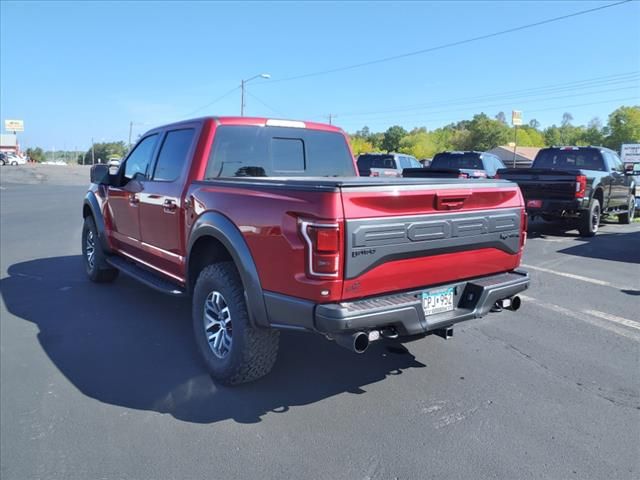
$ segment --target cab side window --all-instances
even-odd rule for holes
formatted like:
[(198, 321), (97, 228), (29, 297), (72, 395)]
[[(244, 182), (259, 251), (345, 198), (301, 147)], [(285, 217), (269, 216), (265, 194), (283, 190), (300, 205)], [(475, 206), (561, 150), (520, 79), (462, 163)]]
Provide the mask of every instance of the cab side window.
[(151, 162), (152, 158), (158, 138), (158, 134), (153, 134), (143, 139), (135, 148), (128, 157), (125, 163), (124, 178), (130, 180), (137, 176), (140, 177), (146, 177), (149, 166)]
[(187, 156), (191, 148), (194, 136), (195, 130), (191, 128), (187, 129), (175, 130), (168, 132), (162, 144), (158, 157), (153, 176), (154, 181), (172, 182), (180, 178), (183, 168), (187, 162)]

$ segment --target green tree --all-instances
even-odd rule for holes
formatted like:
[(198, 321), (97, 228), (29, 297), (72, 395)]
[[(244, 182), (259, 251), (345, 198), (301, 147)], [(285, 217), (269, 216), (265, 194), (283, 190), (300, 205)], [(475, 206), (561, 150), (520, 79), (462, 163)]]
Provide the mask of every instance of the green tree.
[(506, 125), (507, 123), (505, 112), (501, 111), (495, 116), (495, 119)]
[(436, 145), (431, 134), (426, 131), (423, 127), (422, 129), (415, 129), (400, 140), (400, 146), (399, 151), (403, 153), (407, 153), (419, 159), (432, 157), (436, 152)]
[(579, 141), (578, 145), (602, 145), (604, 141), (604, 136), (602, 123), (599, 118), (595, 117), (591, 120), (590, 120), (586, 128), (581, 128), (581, 133)]
[(123, 158), (127, 151), (127, 147), (124, 141), (117, 142), (94, 143), (93, 156), (91, 147), (85, 153), (81, 163), (90, 165), (95, 158), (95, 163), (107, 163), (109, 159), (116, 158)]
[(362, 153), (370, 152), (374, 151), (373, 145), (369, 141), (362, 137), (356, 136), (352, 136), (350, 140), (351, 147), (354, 155), (359, 155)]
[(384, 150), (388, 152), (396, 151), (399, 150), (401, 139), (407, 135), (407, 131), (401, 126), (396, 125), (389, 128), (384, 134), (381, 147)]
[(540, 122), (535, 119), (531, 119), (529, 123), (529, 126), (534, 129), (538, 130), (540, 126)]
[(610, 114), (608, 120), (608, 128), (609, 134), (604, 140), (604, 145), (619, 152), (620, 148), (623, 143), (640, 143), (640, 106), (622, 106)]
[(464, 148), (467, 150), (478, 150), (485, 151), (507, 143), (509, 136), (509, 128), (503, 123), (498, 120), (491, 119), (486, 114), (482, 113), (474, 116), (469, 125), (469, 148)]
[(39, 163), (45, 161), (45, 155), (43, 149), (39, 147), (35, 147), (37, 148), (28, 148), (26, 151), (27, 156), (33, 161)]

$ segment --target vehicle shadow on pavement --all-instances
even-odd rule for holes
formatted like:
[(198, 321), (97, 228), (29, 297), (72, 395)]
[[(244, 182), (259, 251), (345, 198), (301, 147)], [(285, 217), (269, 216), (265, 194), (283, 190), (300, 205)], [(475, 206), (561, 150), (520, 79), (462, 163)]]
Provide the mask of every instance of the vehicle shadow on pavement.
[(379, 341), (363, 355), (356, 355), (316, 335), (282, 332), (279, 360), (270, 375), (254, 383), (228, 388), (215, 385), (205, 371), (197, 354), (191, 329), (189, 300), (172, 298), (153, 291), (121, 275), (114, 283), (99, 285), (87, 281), (80, 256), (66, 256), (33, 260), (12, 265), (8, 271), (9, 276), (0, 282), (0, 290), (6, 307), (11, 314), (34, 323), (39, 328), (38, 339), (46, 354), (67, 379), (84, 394), (99, 401), (128, 408), (168, 413), (180, 420), (198, 423), (210, 423), (230, 419), (243, 423), (259, 422), (269, 412), (285, 412), (292, 407), (310, 404), (346, 392), (357, 394), (365, 393), (362, 387), (402, 373), (405, 369), (426, 367), (408, 352), (392, 353)]
[(605, 235), (597, 235), (591, 238), (586, 241), (558, 251), (560, 253), (577, 256), (627, 263), (640, 263), (640, 231), (635, 232), (621, 233), (609, 233)]

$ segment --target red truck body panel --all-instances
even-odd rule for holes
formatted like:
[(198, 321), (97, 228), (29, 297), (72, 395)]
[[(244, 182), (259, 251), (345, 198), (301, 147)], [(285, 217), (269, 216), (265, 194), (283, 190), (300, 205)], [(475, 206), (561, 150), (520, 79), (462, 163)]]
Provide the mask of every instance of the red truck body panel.
[[(492, 248), (484, 248), (388, 261), (372, 268), (355, 278), (345, 279), (345, 222), (349, 219), (380, 219), (444, 213), (467, 212), (507, 209), (523, 209), (523, 200), (517, 187), (507, 184), (493, 188), (480, 188), (472, 183), (443, 190), (437, 185), (406, 188), (402, 185), (380, 188), (317, 190), (296, 188), (295, 184), (286, 184), (287, 188), (276, 187), (259, 179), (253, 183), (219, 180), (203, 181), (218, 127), (222, 125), (242, 125), (265, 126), (267, 118), (221, 117), (188, 121), (183, 124), (199, 123), (199, 137), (194, 147), (189, 165), (178, 180), (155, 186), (141, 193), (141, 203), (137, 214), (142, 216), (138, 226), (135, 210), (127, 209), (127, 195), (120, 190), (109, 187), (93, 187), (103, 203), (108, 242), (113, 250), (149, 267), (183, 286), (187, 283), (188, 240), (193, 226), (200, 216), (209, 211), (215, 211), (227, 217), (241, 233), (250, 251), (258, 271), (261, 286), (264, 290), (321, 303), (336, 302), (476, 277), (515, 269), (520, 263), (521, 249), (515, 254)], [(310, 277), (307, 270), (306, 245), (300, 231), (300, 219), (339, 224), (341, 238), (339, 274), (331, 278)], [(305, 128), (345, 134), (341, 129), (328, 125), (305, 122)], [(166, 197), (174, 198), (177, 208), (169, 216), (157, 202)], [(182, 123), (156, 130), (178, 127)], [(358, 170), (353, 159), (354, 176)]]

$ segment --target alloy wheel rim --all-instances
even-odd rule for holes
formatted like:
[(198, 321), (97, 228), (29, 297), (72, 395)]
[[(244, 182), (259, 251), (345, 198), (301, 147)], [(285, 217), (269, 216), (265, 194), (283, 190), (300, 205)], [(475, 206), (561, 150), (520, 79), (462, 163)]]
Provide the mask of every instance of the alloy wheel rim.
[(592, 223), (593, 231), (596, 233), (599, 227), (600, 215), (600, 211), (599, 207), (594, 208), (594, 210), (592, 216)]
[(95, 240), (94, 235), (92, 230), (89, 230), (86, 237), (85, 246), (85, 256), (88, 264), (91, 269), (93, 269), (95, 262)]
[(230, 353), (232, 344), (232, 327), (231, 316), (228, 305), (223, 295), (219, 292), (214, 290), (207, 296), (204, 307), (203, 318), (203, 324), (207, 341), (210, 348), (216, 357), (223, 359)]

